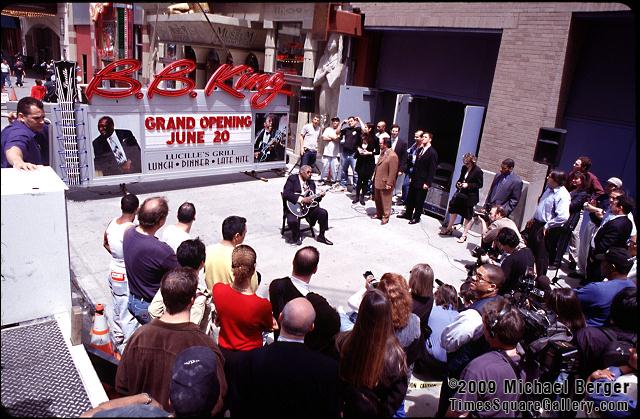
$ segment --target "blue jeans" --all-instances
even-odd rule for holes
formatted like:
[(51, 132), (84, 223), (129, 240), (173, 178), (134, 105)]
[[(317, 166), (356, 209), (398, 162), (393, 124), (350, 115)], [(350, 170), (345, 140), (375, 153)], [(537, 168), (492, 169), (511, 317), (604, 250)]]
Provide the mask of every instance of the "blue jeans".
[(346, 187), (348, 183), (348, 169), (350, 165), (353, 173), (353, 185), (356, 185), (358, 176), (355, 170), (356, 160), (355, 153), (347, 153), (341, 152), (340, 166), (341, 172), (340, 185)]
[(151, 320), (148, 310), (150, 303), (142, 300), (132, 294), (129, 294), (128, 301), (128, 308), (131, 313), (139, 323), (143, 325), (149, 323)]
[(306, 150), (302, 156), (301, 159), (300, 167), (305, 166), (303, 165), (308, 165), (312, 167), (314, 166), (316, 161), (317, 151), (315, 150)]
[(113, 299), (113, 308), (111, 329), (111, 333), (119, 353), (122, 354), (125, 346), (131, 336), (140, 325), (129, 310), (129, 297), (128, 282), (124, 273), (111, 272), (109, 276), (109, 283)]

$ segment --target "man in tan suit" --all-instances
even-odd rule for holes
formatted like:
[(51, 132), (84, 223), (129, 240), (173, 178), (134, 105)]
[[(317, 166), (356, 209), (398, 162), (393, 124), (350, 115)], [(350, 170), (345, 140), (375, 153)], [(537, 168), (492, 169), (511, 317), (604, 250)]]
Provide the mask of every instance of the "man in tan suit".
[(392, 142), (391, 138), (387, 136), (380, 139), (380, 156), (375, 169), (374, 177), (376, 216), (371, 218), (381, 219), (381, 226), (388, 223), (391, 212), (393, 190), (398, 173), (399, 161), (397, 154), (391, 148)]

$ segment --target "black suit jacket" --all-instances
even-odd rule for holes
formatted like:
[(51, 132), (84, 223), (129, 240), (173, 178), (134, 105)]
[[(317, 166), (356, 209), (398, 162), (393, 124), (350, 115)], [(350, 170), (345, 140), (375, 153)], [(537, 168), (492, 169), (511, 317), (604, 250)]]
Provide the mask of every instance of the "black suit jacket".
[(246, 352), (233, 373), (234, 390), (237, 396), (230, 399), (230, 409), (232, 417), (300, 417), (339, 418), (339, 405), (338, 368), (337, 361), (314, 351), (301, 343), (277, 341), (269, 345)]
[(467, 166), (463, 165), (461, 171), (460, 178), (459, 176), (458, 182), (466, 182), (468, 185), (468, 187), (464, 189), (459, 190), (467, 196), (467, 205), (472, 207), (479, 202), (479, 191), (483, 185), (483, 173), (481, 168), (476, 165), (474, 165), (466, 179), (466, 181), (464, 177), (467, 172)]
[[(423, 155), (416, 158), (416, 161), (413, 167), (413, 172), (411, 176), (411, 187), (416, 188), (422, 188), (422, 185), (426, 183), (430, 187), (432, 186), (433, 180), (438, 163), (438, 154), (432, 145), (423, 154)], [(418, 155), (420, 152), (419, 148)]]
[(486, 199), (485, 206), (489, 206), (495, 204), (501, 205), (505, 209), (507, 216), (510, 214), (517, 205), (521, 197), (523, 183), (520, 177), (515, 173), (511, 173), (499, 186), (497, 184), (503, 177), (499, 174), (495, 176)]
[(597, 232), (594, 239), (595, 248), (594, 249), (594, 255), (603, 254), (611, 247), (620, 247), (627, 248), (627, 240), (628, 240), (632, 230), (632, 224), (626, 215), (609, 221), (602, 226)]
[(392, 150), (398, 155), (399, 163), (399, 171), (406, 173), (408, 168), (407, 165), (407, 154), (408, 144), (407, 140), (399, 138), (396, 144), (396, 147)]
[[(100, 135), (93, 141), (94, 159), (94, 167), (96, 171), (102, 171), (104, 176), (112, 175), (125, 174), (118, 165), (115, 157), (106, 137)], [(124, 151), (128, 160), (132, 161), (131, 173), (141, 173), (141, 154), (140, 147), (135, 137), (131, 131), (127, 130), (116, 129), (115, 133), (119, 140), (120, 144)]]
[[(325, 298), (311, 291), (306, 297), (313, 306), (316, 313), (315, 326), (314, 330), (306, 335), (305, 340), (305, 344), (311, 349), (328, 354), (334, 354), (334, 343), (335, 335), (340, 331), (340, 317), (336, 310), (329, 304)], [(277, 320), (287, 302), (295, 298), (304, 297), (293, 284), (289, 277), (273, 280), (269, 288), (269, 298), (272, 305), (272, 311), (275, 319)]]
[[(292, 203), (297, 203), (301, 193), (302, 193), (302, 189), (300, 183), (298, 174), (291, 174), (288, 178), (283, 189), (283, 195), (286, 200)], [(310, 178), (306, 182), (313, 194), (317, 193), (315, 183)], [(316, 200), (321, 200), (321, 197)]]

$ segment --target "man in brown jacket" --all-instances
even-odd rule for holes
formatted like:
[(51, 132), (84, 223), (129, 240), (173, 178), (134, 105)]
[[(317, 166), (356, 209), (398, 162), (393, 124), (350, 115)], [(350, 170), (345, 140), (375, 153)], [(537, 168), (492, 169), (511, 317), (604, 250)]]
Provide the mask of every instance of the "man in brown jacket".
[(375, 169), (374, 177), (376, 216), (371, 218), (381, 219), (381, 226), (388, 223), (391, 212), (393, 190), (398, 173), (399, 161), (397, 154), (391, 149), (392, 141), (390, 137), (384, 137), (380, 139), (380, 156)]

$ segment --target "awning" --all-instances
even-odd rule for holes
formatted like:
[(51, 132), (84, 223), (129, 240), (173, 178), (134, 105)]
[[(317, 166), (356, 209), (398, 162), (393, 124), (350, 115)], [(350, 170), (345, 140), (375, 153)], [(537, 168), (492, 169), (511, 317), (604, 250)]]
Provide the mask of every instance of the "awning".
[[(221, 40), (227, 48), (237, 48), (255, 50), (260, 50), (264, 49), (266, 37), (266, 30), (252, 27), (249, 21), (215, 14), (209, 14), (205, 15), (201, 13), (191, 13), (189, 14), (153, 15), (147, 15), (146, 19), (148, 24), (155, 26), (157, 36), (161, 42), (191, 45), (214, 46), (222, 47)], [(212, 25), (215, 33), (211, 30)]]

